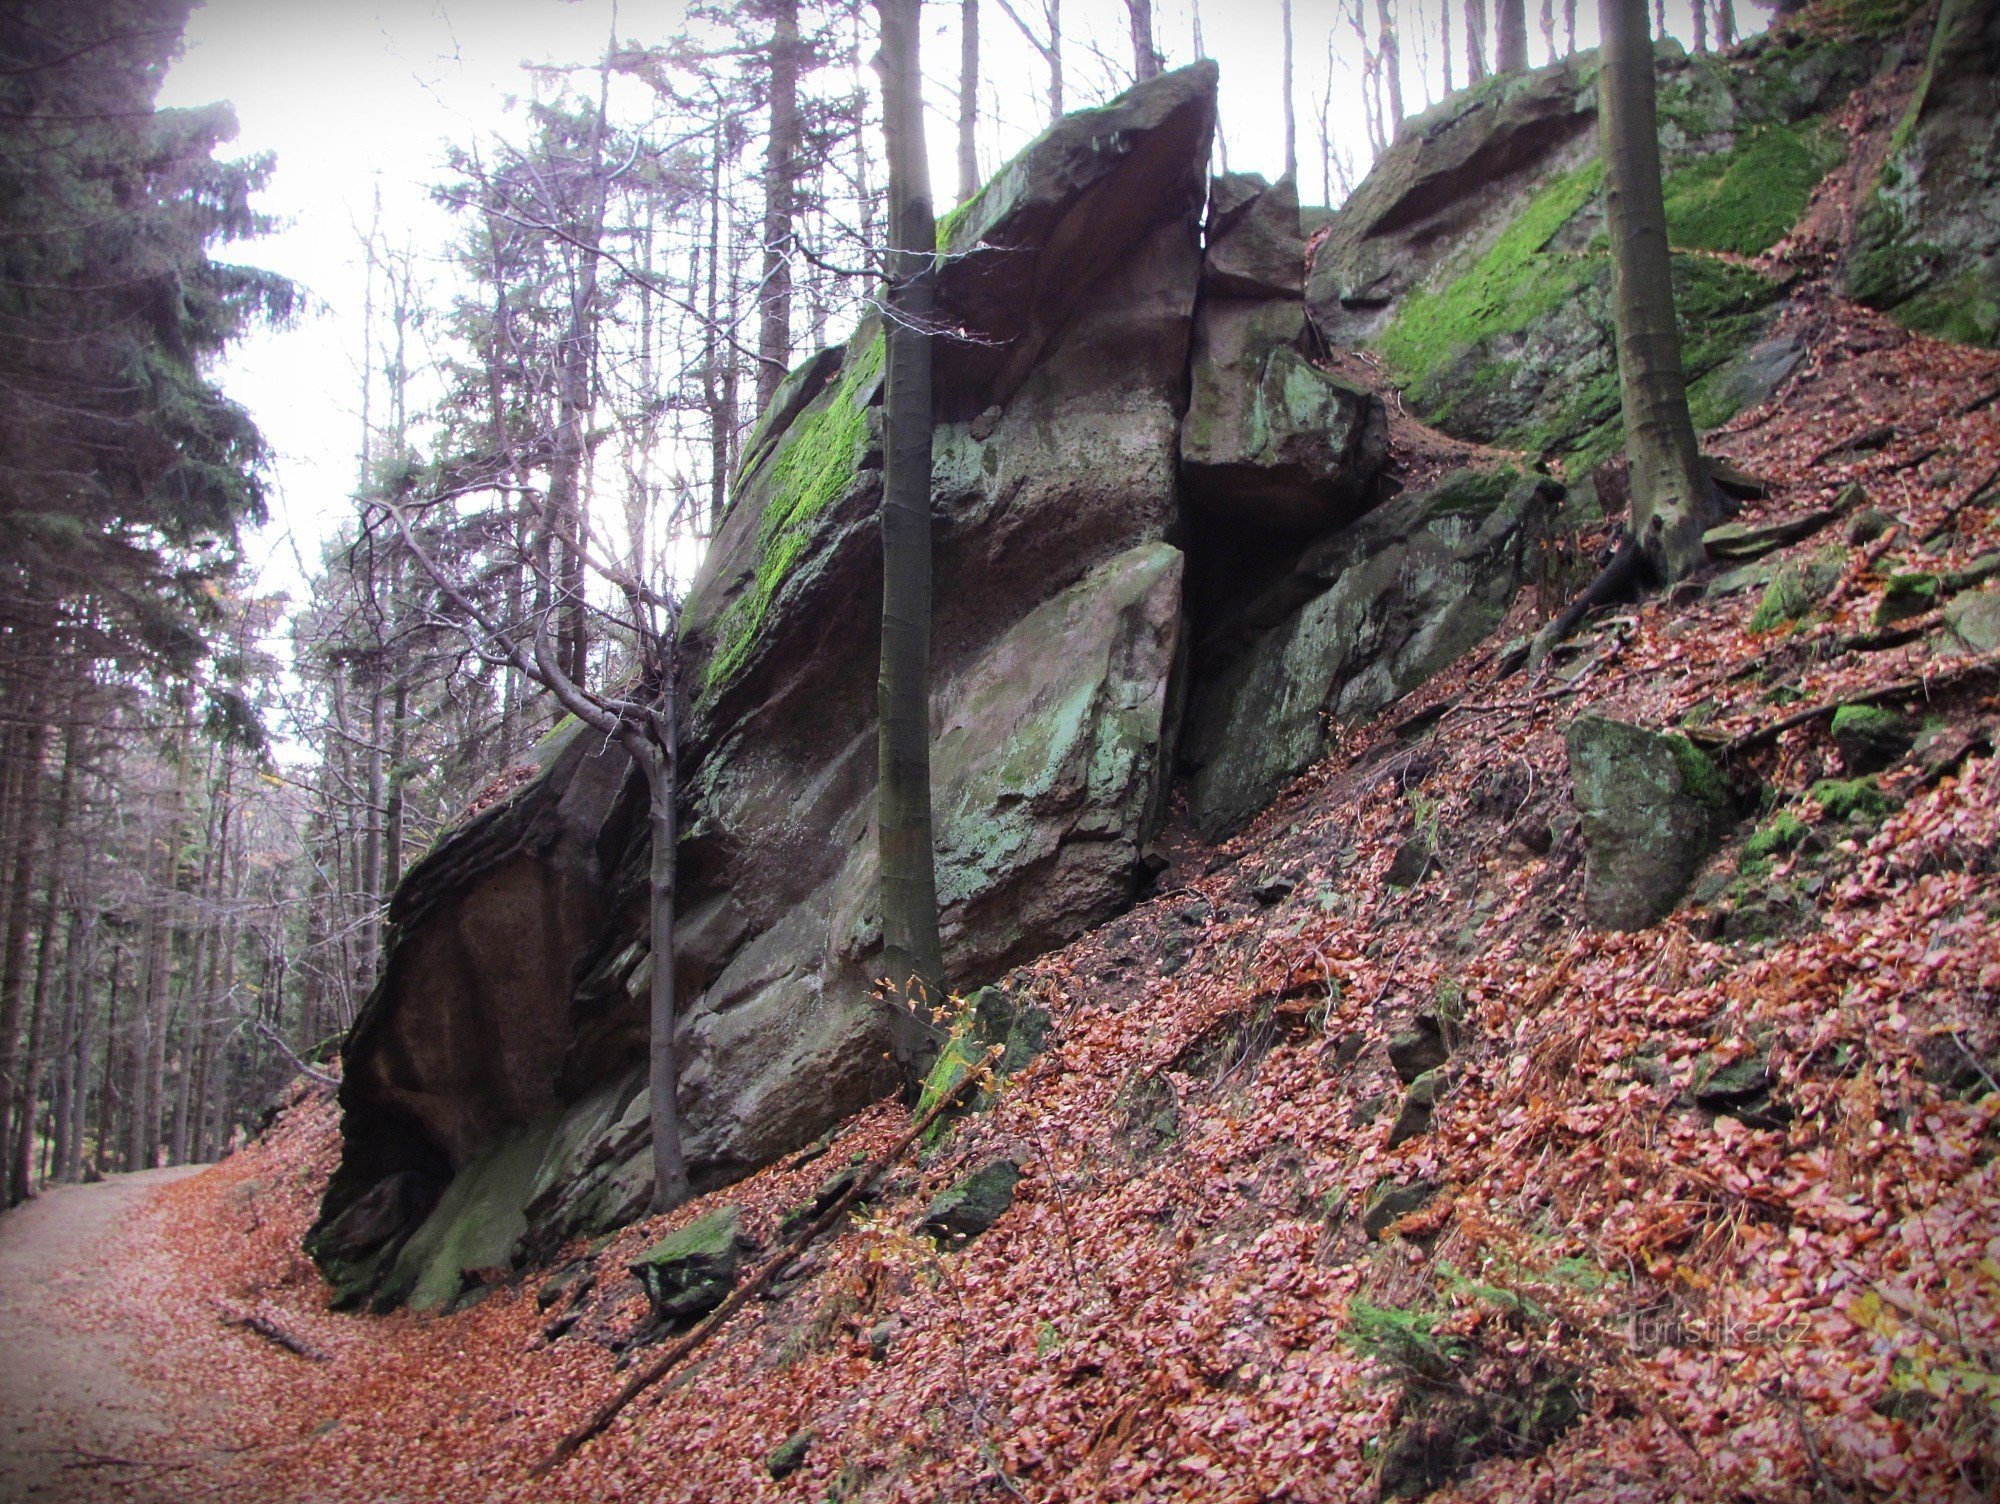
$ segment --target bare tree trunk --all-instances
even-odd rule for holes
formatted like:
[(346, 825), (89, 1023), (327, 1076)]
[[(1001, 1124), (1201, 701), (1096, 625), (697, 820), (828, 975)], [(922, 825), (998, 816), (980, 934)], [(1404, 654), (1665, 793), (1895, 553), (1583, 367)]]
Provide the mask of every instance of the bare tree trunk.
[(1574, 55), (1577, 50), (1577, 0), (1564, 0), (1565, 55)]
[(1691, 0), (1691, 5), (1693, 40), (1693, 50), (1698, 55), (1704, 55), (1709, 52), (1707, 8), (1704, 0)]
[(122, 1049), (129, 1048), (120, 1035), (123, 973), (126, 956), (125, 946), (115, 945), (108, 984), (107, 1017), (99, 1095), (94, 1163), (98, 1175), (110, 1174), (116, 1163), (115, 1144), (125, 1141), (127, 1135), (121, 1117), (117, 1083), (123, 1073)]
[(33, 1188), (35, 1130), (46, 1058), (51, 988), (56, 977), (55, 954), (59, 932), (67, 829), (71, 816), (82, 733), (74, 719), (65, 732), (62, 767), (49, 829), (49, 859), (39, 917), (34, 979), (26, 1045), (10, 1085), (14, 1126), (10, 1158), (6, 1163), (4, 1204), (13, 1205), (28, 1198)]
[(1489, 75), (1485, 47), (1486, 33), (1485, 0), (1464, 0), (1464, 14), (1468, 83), (1476, 83)]
[(1451, 8), (1450, 0), (1444, 0), (1439, 9), (1441, 48), (1440, 54), (1443, 74), (1443, 89), (1447, 97), (1455, 90), (1452, 59)]
[(1284, 138), (1284, 175), (1297, 182), (1297, 133), (1294, 94), (1294, 30), (1292, 0), (1281, 0), (1282, 52), (1281, 90)]
[(664, 688), (665, 711), (656, 720), (656, 737), (663, 736), (666, 743), (633, 732), (624, 742), (644, 772), (649, 792), (650, 866), (650, 943), (653, 968), (649, 994), (649, 1081), (655, 1211), (664, 1211), (685, 1201), (691, 1193), (687, 1177), (678, 1104), (678, 1083), (675, 914), (677, 845), (677, 756), (674, 687)]
[[(919, 0), (878, 0), (883, 40), (879, 59), (889, 171), (893, 254), (888, 292), (886, 454), (882, 515), (884, 596), (879, 686), (878, 821), (884, 969), (892, 998), (913, 1010), (929, 1008), (943, 998), (943, 965), (936, 898), (930, 783), (928, 667), (931, 623), (931, 483), (932, 462), (931, 327), (935, 261), (921, 97)], [(927, 1068), (920, 1031), (898, 1019), (895, 1046), (909, 1084)]]
[(1526, 0), (1495, 0), (1496, 54), (1496, 71), (1503, 74), (1525, 71), (1528, 67)]
[(11, 748), (19, 762), (13, 780), (9, 826), (12, 843), (7, 862), (9, 878), (5, 908), (4, 958), (0, 960), (0, 1166), (12, 1164), (16, 1127), (12, 1108), (21, 1067), (19, 1037), (28, 985), (31, 929), (41, 831), (40, 804), (49, 725), (42, 718), (43, 700), (38, 686), (23, 697), (23, 718), (29, 722), (17, 735)]
[(1539, 15), (1539, 27), (1547, 53), (1547, 61), (1553, 63), (1559, 55), (1556, 31), (1554, 0), (1542, 0)]
[(1599, 96), (1608, 226), (1613, 262), (1613, 298), (1626, 443), (1631, 462), (1632, 533), (1655, 571), (1667, 581), (1682, 579), (1703, 563), (1702, 533), (1717, 516), (1712, 486), (1704, 470), (1687, 404), (1662, 193), (1652, 41), (1647, 32), (1645, 0), (1599, 0), (1600, 25), (1604, 36)]
[[(1735, 45), (1738, 36), (1732, 0), (1715, 0), (1715, 45), (1718, 50), (1727, 50)], [(1573, 6), (1575, 0), (1569, 0)]]
[(1049, 95), (1052, 119), (1059, 119), (1065, 112), (1065, 93), (1062, 43), (1061, 0), (1045, 0), (1050, 34), (1050, 45), (1048, 55), (1051, 72)]
[(981, 183), (976, 148), (977, 101), (979, 79), (979, 0), (961, 0), (961, 54), (958, 93), (957, 148), (958, 203), (966, 203), (977, 193)]
[(1396, 36), (1391, 0), (1377, 0), (1379, 29), (1378, 49), (1387, 95), (1388, 110), (1384, 123), (1383, 135), (1385, 143), (1393, 143), (1405, 114), (1401, 82), (1399, 45)]
[(773, 0), (773, 33), (768, 46), (768, 85), (769, 119), (764, 168), (765, 205), (762, 235), (762, 265), (759, 284), (759, 319), (757, 401), (759, 413), (768, 408), (790, 367), (792, 282), (790, 263), (801, 125), (798, 97), (799, 43), (797, 0)]
[[(406, 676), (398, 674), (391, 701), (390, 739), (383, 858), (377, 891), (385, 897), (393, 892), (400, 879), (404, 863), (409, 746), (409, 689)], [(380, 965), (378, 933), (377, 967)]]
[[(1126, 5), (1134, 54), (1134, 76), (1136, 82), (1144, 82), (1160, 75), (1162, 68), (1161, 58), (1154, 45), (1152, 0), (1126, 0)], [(1289, 0), (1286, 0), (1287, 36), (1289, 40)], [(1289, 171), (1296, 172), (1295, 163)]]

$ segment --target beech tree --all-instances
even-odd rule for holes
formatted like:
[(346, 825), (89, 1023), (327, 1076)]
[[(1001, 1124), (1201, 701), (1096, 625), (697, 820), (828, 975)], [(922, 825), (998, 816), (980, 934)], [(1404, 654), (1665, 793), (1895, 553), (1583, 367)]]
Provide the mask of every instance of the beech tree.
[(932, 320), (935, 286), (936, 238), (924, 134), (919, 45), (920, 0), (878, 0), (882, 39), (878, 56), (889, 179), (890, 237), (885, 315), (887, 321), (886, 454), (882, 508), (883, 602), (878, 708), (878, 828), (884, 971), (892, 996), (919, 1014), (943, 998), (944, 973), (936, 894), (930, 782), (929, 663), (931, 622)]
[(1528, 68), (1528, 37), (1526, 0), (1495, 0), (1495, 70), (1502, 74), (1524, 71)]
[(1661, 176), (1653, 53), (1644, 0), (1599, 0), (1603, 63), (1599, 78), (1599, 112), (1613, 278), (1612, 289), (1622, 409), (1631, 468), (1631, 533), (1654, 571), (1665, 580), (1681, 579), (1703, 563), (1702, 533), (1718, 519), (1718, 502), (1701, 457), (1687, 401), (1680, 332), (1675, 310)]

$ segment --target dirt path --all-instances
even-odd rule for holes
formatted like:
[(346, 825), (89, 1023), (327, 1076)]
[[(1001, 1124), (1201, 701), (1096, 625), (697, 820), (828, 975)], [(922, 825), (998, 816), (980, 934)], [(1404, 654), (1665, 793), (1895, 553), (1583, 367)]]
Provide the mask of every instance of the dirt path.
[(133, 1465), (146, 1441), (169, 1428), (168, 1417), (188, 1414), (191, 1396), (163, 1396), (138, 1376), (132, 1304), (114, 1282), (112, 1253), (122, 1233), (160, 1186), (199, 1171), (199, 1165), (116, 1176), (94, 1185), (57, 1187), (0, 1217), (0, 1504), (82, 1498), (116, 1473), (127, 1485), (150, 1464)]

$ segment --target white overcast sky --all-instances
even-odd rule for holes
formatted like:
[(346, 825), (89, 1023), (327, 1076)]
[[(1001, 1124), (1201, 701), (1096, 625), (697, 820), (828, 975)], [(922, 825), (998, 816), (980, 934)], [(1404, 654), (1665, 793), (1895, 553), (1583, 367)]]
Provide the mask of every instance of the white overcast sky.
[[(261, 204), (283, 224), (278, 233), (224, 253), (286, 274), (307, 289), (314, 309), (295, 329), (246, 338), (219, 373), (227, 390), (251, 411), (275, 450), (271, 524), (252, 545), (269, 589), (298, 590), (298, 559), (313, 567), (322, 541), (347, 513), (358, 453), (362, 283), (359, 243), (379, 188), (385, 223), (406, 231), (417, 248), (443, 251), (451, 229), (426, 192), (443, 175), (445, 150), (507, 129), (507, 97), (528, 92), (522, 63), (586, 63), (600, 54), (613, 25), (613, 0), (206, 0), (162, 92), (163, 105), (231, 101), (241, 122), (237, 151), (275, 153), (277, 170)], [(1280, 0), (1205, 0), (1200, 18), (1205, 50), (1221, 64), (1223, 128), (1229, 167), (1277, 176), (1282, 169)], [(1313, 107), (1327, 85), (1329, 37), (1343, 58), (1333, 67), (1333, 112), (1357, 159), (1365, 159), (1355, 43), (1332, 0), (1294, 0), (1302, 198), (1321, 197)], [(1046, 69), (993, 0), (983, 0), (982, 170), (989, 172), (1045, 124)], [(1064, 8), (1068, 107), (1099, 103), (1123, 85), (1130, 49), (1121, 0), (1072, 0)], [(931, 110), (929, 141), (941, 203), (951, 199), (959, 3), (926, 6), (925, 67)], [(1425, 103), (1418, 53), (1428, 54), (1431, 93), (1438, 87), (1437, 0), (1399, 0), (1407, 110)], [(616, 31), (625, 41), (666, 42), (681, 24), (682, 0), (617, 0)], [(1188, 0), (1156, 0), (1156, 39), (1172, 67), (1193, 60), (1193, 12)], [(1464, 81), (1461, 0), (1452, 0), (1456, 79)], [(1582, 0), (1579, 41), (1595, 41), (1594, 2)], [(1534, 0), (1530, 0), (1531, 61), (1543, 61)], [(1687, 0), (1675, 0), (1669, 25), (1685, 38)], [(1039, 0), (1012, 0), (1017, 13), (1039, 22)]]

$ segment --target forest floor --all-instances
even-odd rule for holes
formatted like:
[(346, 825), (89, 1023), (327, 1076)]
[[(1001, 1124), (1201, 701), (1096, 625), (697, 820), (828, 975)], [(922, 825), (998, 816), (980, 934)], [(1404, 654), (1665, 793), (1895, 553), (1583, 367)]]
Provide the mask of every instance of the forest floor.
[[(303, 1085), (260, 1141), (74, 1238), (83, 1286), (5, 1273), (9, 1318), (55, 1342), (121, 1333), (109, 1354), (167, 1409), (167, 1430), (70, 1431), (51, 1500), (344, 1504), (692, 1500), (1362, 1500), (1434, 1487), (1440, 1501), (1981, 1501), (2000, 1490), (2000, 655), (1970, 656), (1936, 606), (2000, 559), (2000, 356), (1918, 338), (1820, 291), (1786, 315), (1811, 352), (1777, 397), (1710, 436), (1712, 447), (1771, 484), (1746, 524), (1829, 515), (1746, 579), (1720, 564), (1689, 587), (1601, 612), (1538, 672), (1507, 674), (1502, 649), (1562, 604), (1526, 591), (1507, 630), (1374, 723), (1353, 729), (1248, 829), (1213, 848), (1180, 841), (1158, 896), (1007, 980), (1053, 1021), (1044, 1053), (885, 1184), (878, 1200), (554, 1476), (530, 1468), (650, 1355), (646, 1300), (625, 1264), (664, 1232), (727, 1203), (768, 1251), (783, 1213), (909, 1123), (893, 1103), (867, 1109), (817, 1148), (564, 1257), (569, 1284), (500, 1269), (458, 1315), (338, 1316), (299, 1245), (337, 1152), (337, 1112), (324, 1090)], [(1678, 911), (1645, 932), (1599, 933), (1582, 922), (1585, 855), (1570, 806), (1564, 732), (1585, 711), (1688, 734), (1723, 754), (1742, 818)], [(1012, 1207), (980, 1238), (944, 1247), (912, 1232), (932, 1195), (1001, 1156), (1022, 1169)], [(1862, 786), (1818, 708), (1871, 695), (1907, 711), (1923, 740)], [(1391, 1134), (1409, 1098), (1391, 1043), (1429, 1028), (1451, 1052), (1423, 1132)], [(1609, 548), (1611, 523), (1579, 544), (1585, 560)]]
[(136, 1266), (122, 1254), (135, 1227), (151, 1216), (152, 1194), (160, 1187), (199, 1172), (199, 1166), (118, 1175), (90, 1185), (56, 1187), (0, 1217), (0, 1502), (18, 1504), (69, 1497), (80, 1476), (100, 1471), (145, 1477), (175, 1463), (160, 1451), (167, 1438), (200, 1432), (198, 1399), (142, 1377), (137, 1337), (147, 1326), (146, 1305), (172, 1268), (156, 1260), (135, 1285)]

